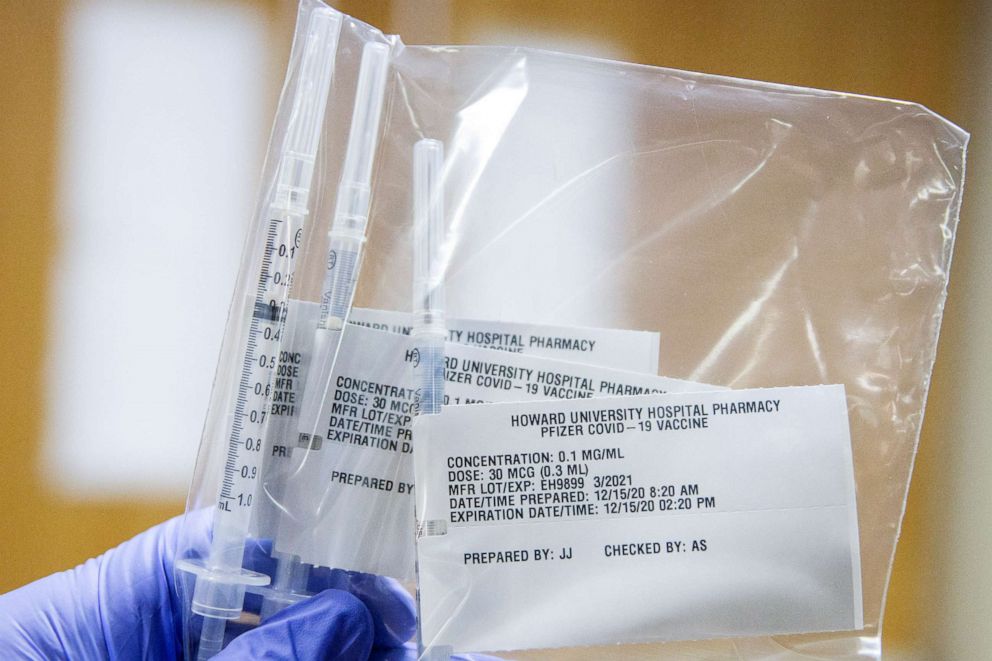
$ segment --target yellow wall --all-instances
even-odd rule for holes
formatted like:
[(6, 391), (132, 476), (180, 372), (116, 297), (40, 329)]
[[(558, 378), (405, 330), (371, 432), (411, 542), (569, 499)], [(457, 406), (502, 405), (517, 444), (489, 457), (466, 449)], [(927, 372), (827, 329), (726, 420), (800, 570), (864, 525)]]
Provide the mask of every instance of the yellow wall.
[[(59, 240), (56, 225), (57, 140), (59, 125), (61, 28), (69, 3), (58, 1), (39, 2), (0, 2), (0, 278), (5, 312), (0, 313), (0, 345), (4, 356), (0, 370), (0, 551), (0, 592), (85, 560), (151, 526), (184, 510), (184, 499), (156, 500), (141, 499), (75, 502), (64, 497), (41, 476), (39, 463), (44, 396), (43, 373), (48, 324), (50, 270)], [(244, 0), (270, 15), (277, 72), (260, 72), (280, 79), (270, 90), (277, 95), (285, 67), (294, 16), (285, 4), (259, 0)]]
[(0, 185), (0, 275), (5, 313), (0, 314), (0, 341), (5, 357), (0, 373), (0, 467), (0, 532), (3, 542), (0, 558), (0, 591), (80, 561), (182, 509), (181, 503), (76, 503), (63, 500), (47, 489), (39, 474), (40, 434), (43, 411), (42, 371), (45, 348), (49, 271), (56, 242), (55, 219), (56, 136), (58, 116), (60, 20), (65, 6), (58, 3), (0, 3)]
[[(449, 40), (457, 44), (490, 37), (500, 29), (603, 40), (638, 62), (918, 101), (975, 131), (986, 126), (973, 90), (989, 86), (978, 74), (984, 15), (979, 3), (929, 2), (796, 1), (698, 2), (635, 0), (588, 1), (564, 0), (480, 0), (424, 4), (427, 12), (447, 12)], [(54, 222), (60, 21), (66, 6), (58, 2), (7, 2), (0, 4), (0, 278), (3, 289), (3, 312), (0, 316), (0, 551), (0, 592), (72, 565), (183, 509), (183, 501), (70, 502), (48, 489), (38, 472), (49, 270), (57, 237)], [(977, 241), (959, 241), (951, 299), (886, 620), (886, 640), (892, 647), (927, 650), (935, 627), (933, 613), (947, 596), (937, 583), (940, 547), (935, 530), (947, 532), (945, 511), (955, 505), (947, 496), (954, 465), (944, 424), (957, 396), (952, 368), (968, 361), (960, 340), (967, 337), (965, 296), (974, 273), (988, 257), (974, 252)], [(347, 1), (335, 4), (414, 43), (422, 40), (392, 19), (409, 14), (411, 0)], [(286, 3), (261, 3), (274, 21), (275, 61), (284, 63), (293, 8)], [(968, 219), (967, 195), (964, 234), (978, 232), (977, 219)], [(978, 181), (971, 166), (971, 185)]]

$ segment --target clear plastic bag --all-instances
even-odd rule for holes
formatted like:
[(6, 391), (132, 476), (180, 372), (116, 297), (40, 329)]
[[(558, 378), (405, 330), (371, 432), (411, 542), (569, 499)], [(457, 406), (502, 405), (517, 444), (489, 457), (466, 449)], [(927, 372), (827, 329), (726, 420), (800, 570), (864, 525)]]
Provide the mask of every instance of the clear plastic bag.
[[(379, 396), (340, 385), (344, 346), (382, 342), (376, 358), (348, 368), (399, 388), (409, 377), (408, 345), (387, 333), (347, 327), (323, 348), (314, 337), (335, 209), (364, 43), (387, 43), (392, 54), (372, 183), (366, 256), (353, 298), (356, 307), (409, 311), (412, 242), (410, 173), (413, 144), (426, 137), (444, 143), (447, 314), (454, 318), (661, 333), (660, 375), (733, 389), (842, 383), (846, 390), (857, 498), (865, 628), (855, 631), (512, 653), (515, 658), (602, 658), (616, 652), (627, 658), (878, 658), (886, 588), (906, 498), (936, 347), (963, 184), (967, 133), (919, 105), (522, 49), (499, 47), (408, 47), (336, 12), (342, 23), (310, 200), (291, 287), (282, 292), (277, 359), (296, 354), (297, 403), (304, 412), (283, 430), (269, 423), (259, 460), (247, 464), (232, 446), (232, 403), (236, 402), (272, 190), (265, 190), (244, 257), (189, 501), (189, 534), (179, 581), (190, 604), (199, 583), (242, 584), (275, 608), (306, 596), (306, 567), (320, 564), (280, 537), (305, 537), (314, 549), (336, 534), (354, 557), (378, 557), (395, 542), (403, 505), (393, 503), (343, 530), (319, 515), (345, 498), (353, 486), (329, 476), (380, 472), (378, 486), (413, 480), (402, 435), (386, 461), (380, 448), (330, 442), (326, 414), (335, 397)], [(239, 543), (221, 552), (206, 547), (195, 521), (212, 517), (214, 540), (225, 513), (216, 513), (228, 474), (255, 469), (250, 503), (226, 535)], [(310, 18), (322, 5), (305, 1), (264, 178), (274, 182), (292, 116)], [(205, 609), (191, 608), (186, 652), (193, 655)], [(277, 559), (269, 575), (240, 564), (252, 551)], [(520, 603), (521, 617), (539, 617), (543, 604)], [(413, 395), (394, 393), (393, 399), (408, 414)], [(207, 616), (245, 619), (235, 598), (231, 611)], [(368, 566), (341, 566), (347, 570), (382, 571)]]
[[(643, 651), (652, 658), (878, 657), (881, 616), (933, 364), (962, 189), (967, 134), (919, 105), (519, 49), (407, 47), (396, 62), (403, 103), (393, 111), (379, 179), (370, 252), (380, 267), (369, 295), (380, 305), (400, 305), (402, 291), (392, 294), (383, 284), (402, 278), (403, 268), (380, 235), (403, 232), (400, 180), (407, 144), (424, 135), (447, 143), (450, 222), (456, 240), (447, 277), (448, 306), (453, 314), (659, 330), (663, 338), (661, 374), (736, 388), (841, 383), (847, 388), (860, 526), (865, 630), (850, 633), (670, 644)], [(606, 650), (569, 651), (569, 658), (600, 658)]]

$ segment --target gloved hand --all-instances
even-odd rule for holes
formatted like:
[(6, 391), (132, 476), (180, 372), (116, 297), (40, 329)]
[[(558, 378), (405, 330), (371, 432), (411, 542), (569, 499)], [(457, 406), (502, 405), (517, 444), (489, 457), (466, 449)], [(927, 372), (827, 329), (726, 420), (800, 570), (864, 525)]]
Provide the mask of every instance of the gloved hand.
[[(166, 522), (73, 569), (44, 578), (0, 597), (0, 659), (182, 659), (183, 604), (177, 593), (172, 569), (179, 545), (181, 517)], [(392, 579), (339, 571), (326, 572), (317, 584), (327, 588), (312, 598), (292, 606), (235, 639), (215, 658), (219, 661), (248, 658), (291, 659), (337, 659), (402, 658), (410, 654), (403, 646), (415, 630), (415, 613), (412, 600)]]

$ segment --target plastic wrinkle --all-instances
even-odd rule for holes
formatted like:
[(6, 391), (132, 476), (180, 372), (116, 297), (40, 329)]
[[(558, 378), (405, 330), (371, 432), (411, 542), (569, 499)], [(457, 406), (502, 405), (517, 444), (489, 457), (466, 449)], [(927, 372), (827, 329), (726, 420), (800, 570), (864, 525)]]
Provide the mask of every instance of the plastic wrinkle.
[(691, 374), (690, 379), (704, 382), (708, 380), (708, 374), (715, 364), (729, 348), (737, 336), (741, 334), (747, 326), (753, 322), (771, 298), (778, 293), (778, 288), (782, 280), (799, 255), (798, 251), (794, 248), (789, 258), (785, 261), (765, 280), (760, 289), (761, 293), (736, 317), (729, 327), (719, 339), (711, 351)]

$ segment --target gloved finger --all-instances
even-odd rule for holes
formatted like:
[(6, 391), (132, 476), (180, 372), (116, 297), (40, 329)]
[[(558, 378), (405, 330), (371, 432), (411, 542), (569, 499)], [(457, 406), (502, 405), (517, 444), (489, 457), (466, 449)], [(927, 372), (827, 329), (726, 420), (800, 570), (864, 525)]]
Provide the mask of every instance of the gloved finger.
[(271, 539), (259, 538), (248, 538), (245, 542), (245, 547), (242, 566), (246, 569), (257, 572), (266, 574), (271, 576), (275, 574), (277, 562), (273, 555), (273, 542)]
[[(378, 648), (373, 648), (372, 652), (369, 658), (372, 661), (414, 661), (418, 658), (417, 651), (417, 647), (415, 643), (411, 642), (402, 647), (386, 649)], [(449, 657), (449, 661), (504, 661), (500, 658), (481, 654), (458, 654)]]
[(255, 658), (272, 659), (292, 659), (302, 661), (320, 661), (333, 659), (343, 661), (364, 661), (369, 657), (373, 641), (373, 629), (372, 618), (367, 608), (358, 598), (348, 592), (340, 590), (325, 590), (311, 598), (284, 609), (260, 626), (233, 639), (223, 651), (214, 658), (220, 661)]
[(375, 631), (374, 646), (387, 648), (401, 646), (412, 637), (416, 630), (416, 614), (415, 603), (412, 597), (396, 580), (378, 575), (321, 568), (312, 570), (310, 589), (315, 590), (331, 588), (349, 591), (363, 602), (371, 614)]
[(417, 657), (417, 650), (416, 643), (410, 642), (401, 647), (374, 647), (369, 657), (369, 661), (416, 661)]
[[(150, 529), (71, 570), (51, 575), (0, 598), (0, 658), (99, 658), (109, 655), (116, 658), (145, 658), (154, 654), (176, 659), (181, 653), (181, 607), (174, 591), (173, 561), (180, 536), (181, 518), (175, 518)], [(28, 646), (22, 649), (13, 647), (22, 643)], [(197, 534), (206, 537), (202, 526)]]

